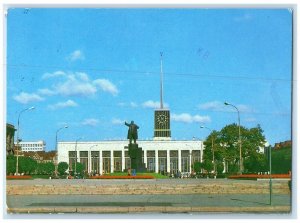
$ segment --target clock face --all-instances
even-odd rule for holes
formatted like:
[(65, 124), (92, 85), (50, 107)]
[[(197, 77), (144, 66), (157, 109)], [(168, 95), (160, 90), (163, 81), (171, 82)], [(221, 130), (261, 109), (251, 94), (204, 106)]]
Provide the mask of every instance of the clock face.
[(163, 124), (167, 121), (167, 117), (165, 115), (161, 114), (157, 116), (157, 121), (159, 124)]

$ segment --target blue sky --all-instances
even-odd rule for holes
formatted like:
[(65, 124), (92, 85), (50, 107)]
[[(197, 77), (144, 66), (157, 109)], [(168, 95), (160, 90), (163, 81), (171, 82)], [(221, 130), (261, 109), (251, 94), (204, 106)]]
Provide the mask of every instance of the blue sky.
[(23, 141), (36, 140), (46, 140), (47, 150), (55, 149), (55, 131), (67, 124), (70, 127), (59, 132), (59, 141), (74, 141), (82, 136), (86, 140), (124, 139), (128, 131), (123, 122), (133, 120), (140, 126), (139, 139), (149, 139), (153, 138), (154, 110), (159, 104), (160, 52), (163, 52), (164, 88), (164, 103), (171, 111), (171, 131), (173, 139), (203, 139), (210, 133), (199, 126), (204, 125), (212, 129), (219, 130), (226, 125), (237, 122), (237, 114), (234, 109), (223, 104), (226, 100), (240, 109), (241, 125), (251, 128), (260, 124), (268, 141), (272, 145), (277, 142), (291, 139), (291, 109), (292, 59), (291, 55), (292, 43), (292, 13), (286, 9), (21, 9), (9, 9), (7, 19), (7, 76), (6, 80), (7, 100), (7, 122), (16, 125), (19, 112), (24, 109), (35, 105), (36, 109), (22, 113), (20, 121), (20, 137)]

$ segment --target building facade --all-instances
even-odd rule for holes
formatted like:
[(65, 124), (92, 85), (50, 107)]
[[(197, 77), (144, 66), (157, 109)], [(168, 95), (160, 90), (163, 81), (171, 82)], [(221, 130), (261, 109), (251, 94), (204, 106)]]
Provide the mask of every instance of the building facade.
[[(58, 142), (58, 162), (67, 162), (71, 171), (77, 155), (77, 162), (84, 164), (85, 171), (88, 173), (101, 175), (111, 173), (124, 171), (128, 169), (131, 165), (127, 147), (129, 142), (124, 140), (122, 141), (109, 141), (87, 142)], [(143, 151), (143, 161), (146, 167), (149, 172), (174, 174), (178, 172), (186, 172), (191, 173), (195, 162), (202, 162), (203, 152), (203, 142), (195, 140), (186, 140), (182, 141), (172, 140), (143, 140), (138, 142), (139, 147), (141, 147)]]
[(19, 142), (19, 146), (21, 149), (21, 151), (26, 152), (30, 152), (45, 151), (46, 147), (46, 143), (44, 141), (40, 140), (41, 141), (29, 141)]
[(14, 153), (14, 135), (16, 130), (13, 125), (7, 123), (6, 126), (6, 155), (13, 155)]

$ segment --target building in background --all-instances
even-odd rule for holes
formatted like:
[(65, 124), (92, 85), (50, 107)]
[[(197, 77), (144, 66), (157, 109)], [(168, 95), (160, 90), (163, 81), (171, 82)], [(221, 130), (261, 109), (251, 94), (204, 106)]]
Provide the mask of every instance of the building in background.
[(14, 135), (16, 130), (14, 126), (15, 125), (9, 124), (7, 122), (6, 127), (6, 155), (13, 155), (15, 150), (14, 145)]
[(292, 145), (292, 141), (291, 140), (287, 140), (287, 141), (276, 143), (275, 142), (274, 149), (276, 150), (286, 147), (290, 147), (291, 149)]
[[(104, 174), (123, 171), (129, 169), (131, 165), (127, 147), (128, 145), (128, 141), (123, 140), (121, 141), (113, 141), (77, 142), (58, 142), (58, 162), (67, 162), (69, 165), (69, 170), (72, 170), (72, 166), (76, 159), (76, 153), (77, 155), (77, 162), (84, 164), (86, 172), (94, 174)], [(191, 173), (193, 169), (193, 164), (196, 162), (202, 162), (203, 152), (203, 142), (196, 140), (169, 140), (169, 136), (167, 140), (144, 140), (136, 142), (143, 151), (143, 160), (148, 172), (175, 174), (179, 172), (184, 172)]]
[(41, 141), (27, 141), (19, 142), (19, 145), (21, 149), (21, 151), (26, 152), (30, 152), (45, 151), (46, 147), (46, 143), (44, 141), (40, 140)]
[(37, 163), (46, 163), (50, 162), (54, 163), (55, 162), (56, 152), (54, 151), (47, 152), (43, 151), (38, 151), (36, 152), (22, 152), (21, 155), (25, 157), (30, 157), (37, 161)]

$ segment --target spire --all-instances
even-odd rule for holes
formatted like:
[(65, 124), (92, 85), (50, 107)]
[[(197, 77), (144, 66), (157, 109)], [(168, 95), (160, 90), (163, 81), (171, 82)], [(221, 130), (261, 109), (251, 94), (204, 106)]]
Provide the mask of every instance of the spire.
[(160, 83), (160, 109), (163, 109), (163, 73), (162, 62), (163, 52), (160, 52), (161, 58), (161, 68)]

